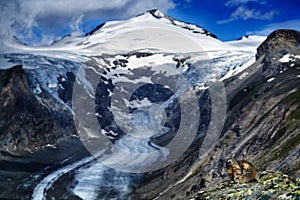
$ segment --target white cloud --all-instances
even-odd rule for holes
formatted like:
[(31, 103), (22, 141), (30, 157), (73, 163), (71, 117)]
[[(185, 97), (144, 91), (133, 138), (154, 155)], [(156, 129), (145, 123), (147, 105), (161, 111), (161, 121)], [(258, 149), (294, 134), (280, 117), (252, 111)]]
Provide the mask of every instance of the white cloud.
[(7, 1), (0, 1), (0, 36), (3, 41), (4, 37), (7, 40), (13, 36), (21, 37), (31, 39), (30, 37), (34, 37), (32, 30), (33, 27), (39, 28), (42, 32), (42, 42), (46, 38), (52, 38), (58, 31), (58, 30), (71, 28), (74, 34), (79, 34), (81, 30), (80, 27), (80, 23), (85, 20), (97, 19), (102, 20), (112, 19), (115, 18), (122, 19), (131, 17), (146, 11), (147, 10), (156, 8), (164, 12), (175, 7), (175, 5), (172, 0), (142, 0), (138, 1), (134, 0), (84, 0), (86, 1), (70, 0), (57, 1), (49, 0), (11, 0)]
[(266, 36), (268, 35), (275, 30), (280, 29), (291, 29), (295, 30), (300, 31), (300, 19), (296, 20), (292, 20), (280, 22), (274, 23), (269, 24), (264, 27), (259, 29), (255, 31), (247, 32), (248, 35), (261, 35)]
[(227, 1), (225, 5), (230, 7), (232, 6), (236, 6), (246, 4), (249, 2), (256, 2), (260, 4), (265, 4), (268, 2), (261, 0), (230, 0), (228, 1)]
[(82, 20), (84, 16), (83, 14), (81, 15), (73, 18), (70, 24), (71, 35), (74, 36), (79, 36), (83, 34), (83, 32), (81, 28)]
[(217, 21), (218, 24), (223, 24), (238, 20), (246, 20), (250, 19), (265, 20), (270, 20), (278, 13), (276, 10), (272, 10), (264, 13), (262, 11), (254, 9), (250, 9), (245, 6), (238, 6), (235, 11), (231, 14), (230, 18), (223, 20)]

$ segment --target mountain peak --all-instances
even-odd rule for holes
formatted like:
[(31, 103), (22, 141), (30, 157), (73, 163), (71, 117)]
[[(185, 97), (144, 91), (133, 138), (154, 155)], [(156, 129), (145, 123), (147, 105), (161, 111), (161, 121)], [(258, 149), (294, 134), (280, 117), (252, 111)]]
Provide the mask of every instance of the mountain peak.
[(295, 40), (298, 43), (300, 43), (300, 32), (296, 31), (297, 30), (283, 29), (279, 29), (274, 31), (267, 37), (267, 40), (270, 40), (274, 38), (282, 38), (290, 40), (289, 39)]
[(299, 50), (300, 42), (300, 32), (293, 30), (288, 30), (282, 29), (280, 30), (276, 30), (270, 34), (267, 38), (257, 49), (256, 59), (262, 58), (263, 65), (263, 69), (264, 73), (270, 76), (276, 75), (282, 73), (284, 69), (288, 69), (285, 62), (281, 62), (285, 57), (289, 58), (289, 55), (300, 55), (300, 48)]
[(164, 18), (165, 19), (171, 24), (178, 27), (189, 30), (196, 34), (202, 34), (217, 39), (217, 36), (203, 28), (197, 25), (182, 21), (176, 19), (172, 17), (165, 14), (159, 10), (157, 9), (151, 9), (153, 10), (149, 10), (141, 14), (136, 16), (137, 17), (145, 16), (150, 14), (154, 18), (159, 20)]
[(284, 55), (290, 53), (298, 54), (300, 53), (299, 49), (300, 43), (300, 32), (294, 30), (280, 29), (272, 32), (262, 44), (258, 47), (257, 52), (256, 58), (258, 59), (260, 57), (265, 54), (266, 56), (267, 61), (271, 63), (273, 60), (277, 60), (283, 56)]
[[(167, 15), (156, 9), (153, 9), (131, 18), (124, 20), (109, 21), (99, 25), (91, 31), (85, 34), (85, 36), (76, 38), (72, 37), (63, 38), (54, 44), (57, 48), (62, 46), (70, 48), (83, 49), (87, 49), (91, 50), (90, 47), (95, 48), (100, 45), (99, 40), (105, 43), (111, 40), (111, 38), (118, 38), (119, 34), (123, 34), (125, 32), (133, 32), (137, 27), (140, 29), (152, 27), (163, 28), (172, 31), (182, 32), (183, 35), (187, 34), (193, 37), (197, 36), (201, 36), (200, 39), (209, 48), (212, 46), (218, 46), (222, 44), (221, 42), (216, 40), (217, 36), (203, 28), (194, 24), (193, 24), (178, 20), (172, 17)], [(144, 40), (147, 41), (148, 37), (144, 37)], [(208, 43), (207, 39), (212, 41)], [(213, 42), (216, 45), (211, 45)], [(142, 37), (143, 35), (138, 36)], [(142, 44), (139, 45), (143, 46)]]
[[(159, 19), (162, 18), (166, 17), (166, 15), (157, 9), (151, 9), (153, 10), (149, 10), (144, 13), (141, 14), (136, 16), (137, 17), (142, 16), (149, 13), (150, 14), (155, 18)], [(100, 24), (95, 28), (91, 31), (85, 34), (85, 36), (87, 36), (91, 35), (102, 28), (106, 23), (102, 23)]]
[(143, 13), (137, 15), (136, 17), (144, 16), (145, 15), (149, 15), (149, 14), (153, 16), (153, 17), (158, 19), (165, 18), (171, 18), (165, 14), (164, 13), (157, 9), (152, 9), (150, 10), (149, 10)]
[(150, 10), (146, 12), (147, 14), (147, 12), (154, 16), (156, 18), (161, 18), (165, 17), (165, 14), (160, 11), (157, 9), (152, 9), (154, 10)]

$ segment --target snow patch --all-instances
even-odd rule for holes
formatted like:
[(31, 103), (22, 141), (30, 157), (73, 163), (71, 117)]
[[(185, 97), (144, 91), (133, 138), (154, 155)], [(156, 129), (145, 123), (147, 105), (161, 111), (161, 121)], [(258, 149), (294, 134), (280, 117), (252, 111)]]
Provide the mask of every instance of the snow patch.
[(288, 54), (285, 55), (281, 58), (279, 60), (280, 62), (284, 63), (291, 62), (289, 61), (294, 62), (297, 60), (295, 59), (300, 59), (300, 55)]
[(52, 88), (56, 88), (57, 86), (57, 84), (55, 83), (51, 83), (47, 85), (49, 86), (48, 87), (51, 89)]
[(242, 73), (239, 77), (240, 80), (244, 79), (246, 77), (248, 77), (246, 76), (250, 73), (247, 72), (243, 72), (245, 73)]
[(137, 68), (145, 66), (149, 66), (149, 67), (161, 65), (167, 63), (171, 63), (175, 61), (172, 61), (173, 56), (165, 56), (162, 54), (153, 54), (155, 55), (144, 57), (138, 58), (135, 56), (131, 56), (128, 60), (128, 67), (131, 69)]
[(271, 77), (273, 78), (269, 78), (267, 81), (267, 82), (271, 82), (276, 79), (275, 78), (275, 77)]
[(43, 148), (54, 148), (55, 150), (56, 146), (52, 144), (45, 144), (47, 145), (43, 146)]

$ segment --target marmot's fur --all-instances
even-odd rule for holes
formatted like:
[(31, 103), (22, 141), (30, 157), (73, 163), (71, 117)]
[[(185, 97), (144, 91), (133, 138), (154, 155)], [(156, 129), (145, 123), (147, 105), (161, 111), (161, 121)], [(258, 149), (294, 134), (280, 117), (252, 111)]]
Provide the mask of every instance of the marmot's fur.
[(226, 162), (227, 173), (231, 180), (237, 183), (242, 183), (257, 182), (256, 178), (256, 170), (253, 164), (245, 160), (239, 160), (237, 161), (233, 159), (228, 159)]

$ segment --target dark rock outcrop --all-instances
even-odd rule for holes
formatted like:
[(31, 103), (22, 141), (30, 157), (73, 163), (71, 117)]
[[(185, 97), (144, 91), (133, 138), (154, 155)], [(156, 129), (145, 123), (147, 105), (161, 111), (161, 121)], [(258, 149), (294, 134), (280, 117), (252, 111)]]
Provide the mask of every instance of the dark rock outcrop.
[(73, 72), (67, 72), (66, 74), (66, 78), (62, 77), (64, 76), (59, 76), (58, 79), (58, 85), (62, 85), (61, 86), (58, 90), (59, 98), (64, 101), (67, 105), (71, 106), (72, 97), (73, 91), (73, 86), (76, 78)]
[(60, 138), (72, 134), (74, 131), (73, 125), (67, 122), (71, 119), (66, 110), (62, 110), (56, 111), (54, 107), (51, 107), (46, 98), (52, 98), (49, 96), (39, 97), (33, 94), (29, 86), (27, 78), (22, 66), (16, 66), (6, 70), (0, 70), (0, 145), (2, 150), (17, 154), (21, 154), (27, 152), (35, 151), (47, 144), (54, 144), (58, 142)]
[(293, 30), (277, 30), (273, 32), (272, 32), (263, 43), (259, 46), (257, 50), (256, 59), (258, 59), (263, 56), (264, 56), (263, 63), (264, 63), (263, 68), (264, 71), (268, 71), (273, 74), (277, 74), (282, 70), (282, 66), (279, 65), (282, 63), (278, 63), (278, 60), (283, 56), (287, 54), (300, 54), (300, 32)]

